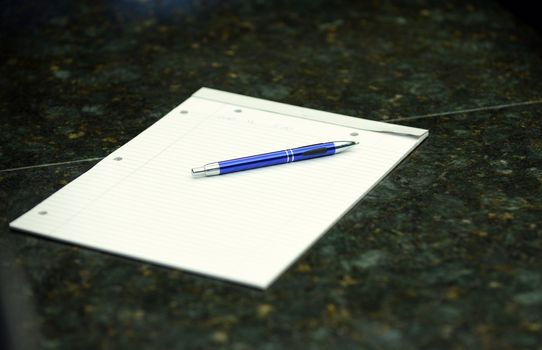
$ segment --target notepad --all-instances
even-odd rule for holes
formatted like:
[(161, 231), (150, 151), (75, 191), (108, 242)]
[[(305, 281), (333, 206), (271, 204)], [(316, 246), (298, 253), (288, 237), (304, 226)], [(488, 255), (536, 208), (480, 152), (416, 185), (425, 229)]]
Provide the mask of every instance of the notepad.
[[(115, 254), (263, 289), (267, 287), (418, 145), (428, 134), (427, 130), (378, 122), (274, 102), (206, 88), (202, 88), (136, 137), (110, 154), (92, 168), (9, 224), (14, 229)], [(212, 177), (192, 178), (190, 168), (213, 162), (329, 141), (358, 141), (358, 145), (347, 151), (331, 156)]]

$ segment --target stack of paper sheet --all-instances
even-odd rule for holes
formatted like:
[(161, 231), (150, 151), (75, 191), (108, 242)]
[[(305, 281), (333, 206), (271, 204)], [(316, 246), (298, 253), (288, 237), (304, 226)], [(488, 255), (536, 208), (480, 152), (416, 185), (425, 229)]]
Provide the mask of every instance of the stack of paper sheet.
[[(202, 89), (132, 140), (106, 157), (92, 168), (10, 224), (12, 228), (113, 253), (262, 288), (268, 287), (274, 280), (407, 155), (429, 134), (425, 130), (377, 122), (277, 103), (206, 88)], [(192, 178), (190, 168), (212, 162), (323, 142), (357, 140), (360, 144), (347, 151), (333, 156), (205, 178)]]

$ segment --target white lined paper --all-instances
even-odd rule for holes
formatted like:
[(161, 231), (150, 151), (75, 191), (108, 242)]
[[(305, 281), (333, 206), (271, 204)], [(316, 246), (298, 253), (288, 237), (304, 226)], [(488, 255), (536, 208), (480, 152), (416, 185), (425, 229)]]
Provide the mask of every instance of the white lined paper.
[[(423, 140), (427, 133), (420, 137), (378, 133), (352, 128), (355, 118), (343, 116), (352, 119), (347, 127), (239, 105), (191, 97), (132, 140), (111, 154), (87, 172), (10, 224), (13, 228), (101, 250), (262, 288), (266, 287), (413, 149)], [(361, 144), (338, 155), (208, 178), (191, 178), (190, 168), (212, 162), (316, 143), (354, 139)], [(349, 136), (354, 129), (359, 135), (355, 137)], [(274, 104), (266, 100), (266, 110)]]

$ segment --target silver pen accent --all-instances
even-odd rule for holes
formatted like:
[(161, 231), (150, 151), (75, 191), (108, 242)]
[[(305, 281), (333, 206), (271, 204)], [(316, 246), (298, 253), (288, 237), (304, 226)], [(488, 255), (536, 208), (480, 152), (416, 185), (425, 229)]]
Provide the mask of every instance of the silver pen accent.
[(335, 153), (339, 153), (347, 150), (353, 146), (359, 144), (359, 142), (349, 141), (340, 141), (336, 142), (333, 142), (335, 149)]
[(215, 163), (210, 163), (205, 165), (201, 167), (192, 168), (192, 176), (197, 177), (208, 176), (219, 175), (220, 173), (220, 168), (218, 162), (213, 162)]

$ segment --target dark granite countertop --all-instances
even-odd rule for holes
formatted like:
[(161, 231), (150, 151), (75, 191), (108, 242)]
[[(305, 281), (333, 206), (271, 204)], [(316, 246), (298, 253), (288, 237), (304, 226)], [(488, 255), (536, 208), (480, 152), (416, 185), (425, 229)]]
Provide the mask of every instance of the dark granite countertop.
[[(72, 349), (178, 349), (182, 348), (277, 349), (413, 349), (424, 348), (541, 349), (542, 339), (542, 41), (541, 34), (492, 1), (444, 3), (414, 0), (397, 5), (382, 1), (137, 1), (133, 0), (37, 2), (8, 0), (0, 11), (0, 94), (0, 323), (17, 348)], [(145, 129), (202, 86), (354, 116), (430, 129), (430, 137), (265, 292), (8, 230), (8, 223), (93, 166), (96, 162)]]

